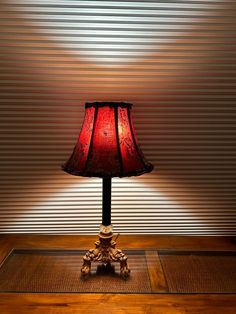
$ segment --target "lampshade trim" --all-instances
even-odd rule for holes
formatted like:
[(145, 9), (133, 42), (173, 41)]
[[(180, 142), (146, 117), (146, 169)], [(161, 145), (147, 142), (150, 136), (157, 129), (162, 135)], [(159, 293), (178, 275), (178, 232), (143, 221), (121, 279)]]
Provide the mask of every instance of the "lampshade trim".
[(122, 176), (124, 172), (123, 167), (123, 162), (121, 152), (119, 141), (119, 137), (118, 124), (118, 107), (116, 107), (114, 108), (115, 122), (116, 136), (117, 148), (119, 161), (120, 167), (120, 172)]
[(92, 133), (90, 141), (88, 153), (86, 162), (84, 167), (83, 171), (85, 174), (88, 166), (88, 164), (91, 154), (92, 148), (92, 146), (94, 135), (94, 129), (96, 128), (94, 128), (97, 118), (98, 109), (99, 108), (95, 107), (94, 114), (93, 126)]
[(76, 171), (67, 167), (64, 164), (62, 167), (63, 170), (68, 173), (72, 175), (86, 177), (101, 177), (99, 178), (106, 177), (118, 177), (122, 178), (124, 177), (139, 176), (145, 173), (151, 172), (153, 169), (153, 165), (149, 163), (147, 163), (144, 168), (129, 172), (125, 173), (125, 175), (121, 174), (120, 172), (116, 173), (112, 173), (110, 174), (101, 172), (93, 173), (95, 172)]
[(114, 108), (122, 107), (123, 108), (127, 108), (131, 109), (132, 108), (132, 104), (131, 103), (121, 102), (98, 102), (88, 103), (88, 101), (85, 105), (85, 108), (95, 107), (95, 108), (108, 106)]
[(145, 168), (146, 166), (146, 162), (145, 164), (144, 156), (141, 155), (140, 152), (139, 146), (137, 144), (136, 139), (132, 125), (131, 116), (130, 111), (128, 111), (128, 119), (130, 128), (133, 141), (134, 144), (140, 160), (142, 163)]

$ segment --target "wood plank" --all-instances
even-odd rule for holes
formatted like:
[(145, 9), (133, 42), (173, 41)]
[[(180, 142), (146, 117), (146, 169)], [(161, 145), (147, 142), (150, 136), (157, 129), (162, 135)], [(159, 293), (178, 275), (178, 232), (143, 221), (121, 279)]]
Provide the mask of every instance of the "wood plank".
[[(117, 247), (124, 249), (134, 248), (135, 249), (185, 249), (208, 250), (236, 250), (236, 244), (233, 240), (233, 237), (224, 237), (216, 236), (218, 237), (206, 236), (179, 236), (145, 235), (132, 235), (120, 234), (117, 244)], [(0, 252), (2, 251), (2, 247), (9, 248), (15, 247), (26, 248), (55, 248), (88, 249), (94, 246), (94, 242), (98, 239), (98, 235), (50, 235), (28, 234), (2, 234), (0, 237)]]
[(196, 295), (178, 295), (170, 294), (150, 295), (143, 295), (131, 294), (133, 295), (121, 294), (48, 294), (44, 293), (40, 294), (23, 294), (4, 293), (0, 295), (0, 304), (1, 314), (81, 314), (85, 313), (100, 314), (108, 313), (115, 314), (184, 314), (188, 313), (195, 314), (205, 313), (208, 314), (219, 314), (224, 313), (231, 314), (235, 314), (236, 304), (236, 299), (235, 295), (206, 295), (202, 294)]
[(153, 293), (154, 292), (169, 292), (168, 286), (166, 281), (162, 267), (157, 251), (153, 251), (147, 250), (145, 252), (147, 263), (149, 275), (150, 280)]

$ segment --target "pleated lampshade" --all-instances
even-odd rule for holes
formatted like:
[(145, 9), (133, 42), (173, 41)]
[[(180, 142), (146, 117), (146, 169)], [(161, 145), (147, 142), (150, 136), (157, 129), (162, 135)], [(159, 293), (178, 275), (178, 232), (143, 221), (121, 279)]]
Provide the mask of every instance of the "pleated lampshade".
[(131, 112), (132, 104), (121, 102), (95, 102), (85, 104), (85, 115), (84, 120), (80, 134), (72, 154), (66, 163), (62, 166), (63, 170), (73, 175), (91, 177), (117, 177), (136, 176), (150, 171), (154, 168), (150, 163), (146, 161), (137, 141), (132, 121)]

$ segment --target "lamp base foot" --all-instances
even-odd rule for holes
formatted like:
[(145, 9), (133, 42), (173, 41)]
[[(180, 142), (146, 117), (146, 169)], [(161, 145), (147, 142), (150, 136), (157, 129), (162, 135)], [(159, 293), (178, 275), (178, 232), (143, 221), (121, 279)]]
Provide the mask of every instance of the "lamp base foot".
[(83, 264), (81, 270), (81, 275), (86, 276), (90, 274), (91, 270), (91, 262), (99, 262), (105, 265), (111, 265), (112, 262), (120, 262), (120, 274), (122, 278), (127, 279), (130, 274), (130, 270), (127, 263), (127, 256), (119, 249), (115, 248), (116, 242), (112, 238), (113, 235), (112, 230), (112, 225), (107, 226), (101, 225), (100, 228), (99, 239), (95, 243), (95, 248), (90, 250), (84, 255), (83, 260)]

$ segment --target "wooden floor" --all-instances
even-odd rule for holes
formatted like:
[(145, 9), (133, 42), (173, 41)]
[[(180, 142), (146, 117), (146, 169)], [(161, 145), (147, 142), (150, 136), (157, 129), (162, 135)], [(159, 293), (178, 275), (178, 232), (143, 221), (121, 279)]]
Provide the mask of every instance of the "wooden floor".
[[(224, 294), (219, 295), (215, 294), (206, 295), (200, 294), (193, 295), (181, 294), (136, 295), (120, 294), (58, 294), (36, 293), (0, 293), (0, 314), (6, 314), (10, 313), (23, 314), (31, 313), (36, 314), (75, 314), (80, 313), (135, 314), (151, 314), (155, 313), (159, 314), (168, 314), (172, 313), (179, 314), (210, 314), (215, 313), (236, 314), (236, 295)], [(118, 247), (125, 249), (132, 248), (138, 248), (149, 249), (153, 248), (164, 249), (228, 250), (236, 250), (236, 245), (230, 237), (184, 237), (145, 235), (135, 236), (129, 236), (121, 235), (118, 241)], [(12, 248), (44, 248), (87, 249), (93, 247), (93, 242), (98, 238), (94, 236), (67, 236), (61, 235), (57, 236), (45, 235), (0, 235), (0, 259), (2, 260), (9, 252)]]

